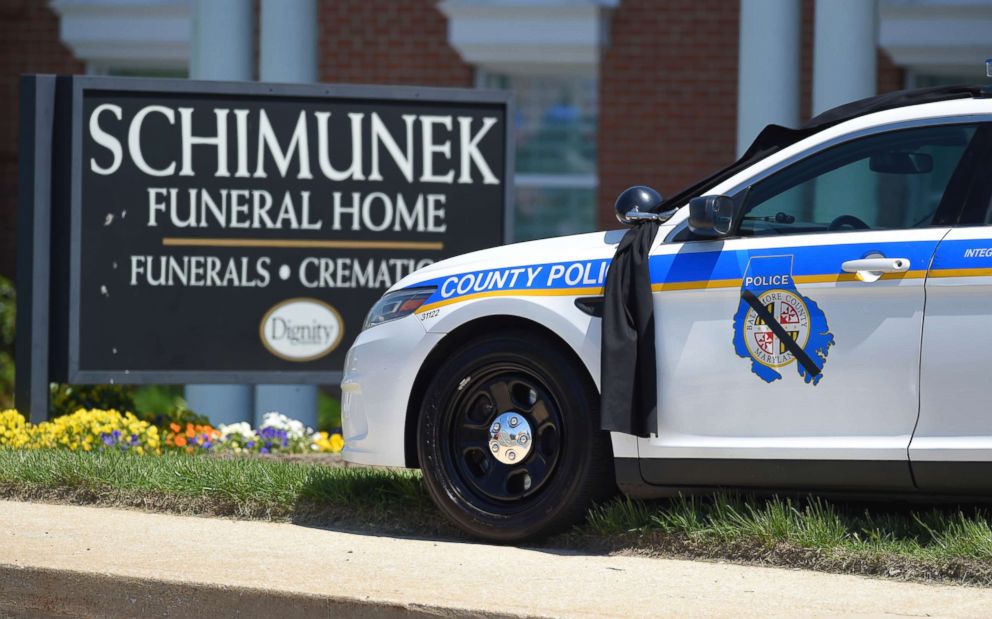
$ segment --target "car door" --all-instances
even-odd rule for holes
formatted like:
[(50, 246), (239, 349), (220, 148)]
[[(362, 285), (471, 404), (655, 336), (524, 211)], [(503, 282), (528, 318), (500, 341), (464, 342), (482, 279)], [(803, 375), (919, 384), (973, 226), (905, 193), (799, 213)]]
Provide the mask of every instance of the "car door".
[(919, 413), (920, 342), (923, 326), (925, 276), (936, 247), (949, 229), (945, 221), (961, 207), (958, 197), (947, 191), (975, 133), (976, 125), (938, 125), (879, 132), (808, 153), (768, 176), (749, 181), (733, 196), (745, 213), (736, 238), (666, 242), (657, 246), (651, 260), (655, 310), (659, 398), (656, 435), (639, 441), (642, 475), (650, 483), (669, 485), (733, 485), (771, 487), (913, 488), (906, 451)]
[(966, 202), (958, 222), (938, 246), (926, 282), (927, 301), (922, 341), (920, 409), (919, 420), (909, 450), (915, 480), (920, 489), (937, 492), (967, 492), (992, 490), (992, 402), (987, 378), (992, 362), (992, 176), (992, 126), (983, 125), (975, 145), (980, 154), (970, 172)]

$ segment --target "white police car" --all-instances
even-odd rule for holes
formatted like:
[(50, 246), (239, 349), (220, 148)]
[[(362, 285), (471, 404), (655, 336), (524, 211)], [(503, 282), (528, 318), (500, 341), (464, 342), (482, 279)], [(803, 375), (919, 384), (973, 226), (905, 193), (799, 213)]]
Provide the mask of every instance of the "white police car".
[(640, 217), (661, 222), (647, 261), (653, 309), (657, 407), (642, 436), (600, 430), (602, 296), (608, 267), (624, 231), (601, 232), (494, 248), (439, 262), (402, 280), (378, 302), (349, 353), (342, 387), (346, 460), (365, 464), (419, 467), (440, 509), (468, 533), (509, 542), (546, 534), (579, 519), (590, 502), (620, 490), (644, 497), (719, 486), (918, 495), (979, 495), (992, 493), (992, 393), (988, 388), (992, 343), (992, 100), (981, 89), (943, 88), (881, 96), (832, 110), (798, 130), (769, 127), (743, 159), (662, 205), (647, 189), (627, 192), (617, 206), (628, 220)]

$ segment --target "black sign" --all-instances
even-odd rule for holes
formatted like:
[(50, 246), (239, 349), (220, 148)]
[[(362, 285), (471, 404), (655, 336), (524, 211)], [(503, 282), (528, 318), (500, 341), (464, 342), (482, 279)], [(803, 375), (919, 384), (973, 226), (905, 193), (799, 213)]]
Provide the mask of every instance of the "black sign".
[(505, 243), (508, 223), (507, 95), (474, 90), (282, 85), (74, 77), (57, 79), (55, 90), (52, 217), (53, 372), (66, 382), (333, 382), (339, 378), (346, 349), (360, 331), (367, 310), (388, 288), (417, 269), (446, 257)]

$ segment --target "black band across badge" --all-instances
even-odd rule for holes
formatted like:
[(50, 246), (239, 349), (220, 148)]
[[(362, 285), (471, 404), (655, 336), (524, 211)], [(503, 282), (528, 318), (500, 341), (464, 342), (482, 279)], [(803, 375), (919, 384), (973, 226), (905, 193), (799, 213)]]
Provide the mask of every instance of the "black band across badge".
[(797, 371), (806, 383), (817, 384), (822, 377), (829, 349), (834, 343), (834, 336), (829, 330), (824, 313), (813, 300), (800, 294), (796, 288), (792, 275), (792, 255), (751, 258), (742, 281), (741, 298), (734, 320), (734, 345), (737, 355), (751, 361), (751, 369), (758, 377), (769, 383), (782, 378), (782, 370), (794, 363)]

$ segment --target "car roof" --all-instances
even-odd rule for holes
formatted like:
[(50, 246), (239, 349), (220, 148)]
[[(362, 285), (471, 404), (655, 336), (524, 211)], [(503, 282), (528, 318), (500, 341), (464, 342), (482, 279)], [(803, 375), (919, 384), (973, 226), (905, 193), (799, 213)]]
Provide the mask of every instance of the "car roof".
[(894, 91), (844, 104), (821, 113), (802, 125), (801, 130), (819, 131), (833, 125), (865, 115), (886, 110), (964, 98), (969, 99), (983, 96), (985, 92), (981, 86), (952, 85), (918, 89)]
[(978, 86), (956, 85), (919, 89), (896, 91), (848, 103), (829, 110), (813, 118), (798, 128), (790, 128), (772, 124), (765, 127), (745, 153), (737, 161), (667, 199), (657, 210), (661, 211), (682, 206), (693, 197), (710, 192), (757, 163), (810, 138), (822, 134), (825, 140), (829, 129), (842, 126), (844, 133), (858, 128), (903, 120), (951, 115), (962, 106), (954, 104), (971, 103), (974, 111), (961, 113), (987, 113), (992, 102), (992, 91)]

